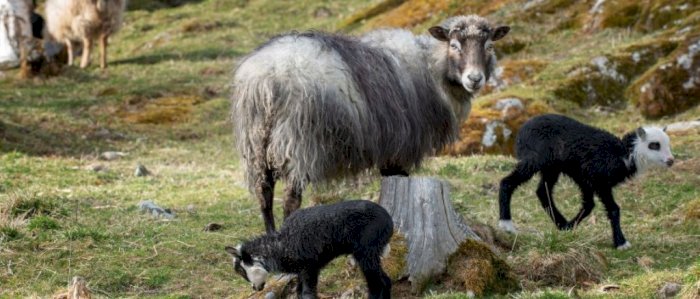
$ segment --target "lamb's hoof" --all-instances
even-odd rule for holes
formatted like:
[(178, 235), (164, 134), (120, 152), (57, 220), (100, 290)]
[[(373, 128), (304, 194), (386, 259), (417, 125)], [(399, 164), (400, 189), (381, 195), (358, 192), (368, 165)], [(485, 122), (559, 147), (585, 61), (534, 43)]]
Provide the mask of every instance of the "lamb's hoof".
[(625, 243), (616, 247), (619, 250), (626, 250), (631, 248), (632, 246), (630, 242), (626, 241)]
[(513, 220), (499, 220), (498, 225), (498, 226), (500, 229), (510, 233), (517, 233), (517, 230), (514, 225), (512, 221)]

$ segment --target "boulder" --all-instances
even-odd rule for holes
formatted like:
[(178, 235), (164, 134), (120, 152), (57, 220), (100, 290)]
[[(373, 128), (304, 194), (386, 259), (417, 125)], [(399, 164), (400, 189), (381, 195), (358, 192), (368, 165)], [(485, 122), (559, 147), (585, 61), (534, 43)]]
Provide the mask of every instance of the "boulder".
[(478, 102), (472, 110), (468, 120), (461, 125), (460, 132), (460, 139), (442, 150), (440, 154), (456, 156), (478, 154), (513, 154), (515, 137), (521, 126), (530, 118), (550, 111), (549, 107), (541, 101), (522, 99), (515, 97), (504, 97)]
[(688, 38), (669, 55), (658, 62), (655, 66), (648, 70), (629, 86), (625, 94), (646, 118), (657, 118), (685, 111), (700, 103), (700, 56), (700, 35)]

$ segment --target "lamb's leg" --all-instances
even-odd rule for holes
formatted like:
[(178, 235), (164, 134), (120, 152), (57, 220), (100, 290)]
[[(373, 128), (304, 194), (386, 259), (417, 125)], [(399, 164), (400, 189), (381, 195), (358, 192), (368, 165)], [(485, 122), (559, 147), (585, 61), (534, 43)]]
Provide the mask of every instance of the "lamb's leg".
[(299, 274), (299, 278), (301, 282), (302, 290), (300, 298), (305, 299), (317, 299), (317, 287), (319, 272), (319, 270), (306, 269)]
[(572, 229), (579, 225), (585, 218), (589, 216), (595, 205), (593, 195), (592, 189), (588, 188), (581, 187), (582, 197), (582, 207), (576, 216), (566, 225), (566, 229)]
[(550, 217), (557, 227), (557, 228), (561, 230), (566, 229), (567, 224), (567, 220), (563, 216), (557, 208), (554, 202), (553, 196), (553, 188), (558, 180), (559, 174), (560, 173), (544, 170), (542, 172), (542, 178), (537, 189), (536, 193), (541, 204), (544, 209)]
[(275, 231), (275, 222), (273, 214), (273, 198), (274, 194), (275, 180), (273, 171), (269, 169), (265, 169), (262, 176), (256, 183), (256, 195), (258, 199), (260, 204), (261, 210), (264, 220), (267, 233), (271, 233)]
[(284, 217), (285, 219), (293, 212), (297, 210), (301, 206), (302, 196), (302, 188), (291, 184), (286, 187), (286, 196), (284, 204)]
[(499, 227), (504, 230), (510, 232), (517, 232), (512, 222), (511, 218), (510, 205), (513, 192), (522, 184), (528, 181), (536, 172), (538, 171), (524, 162), (519, 162), (514, 171), (502, 180), (500, 184), (499, 197), (499, 209), (500, 213), (499, 222)]
[(369, 299), (387, 299), (391, 297), (391, 280), (382, 268), (380, 258), (381, 252), (368, 251), (366, 252), (355, 252), (353, 255), (359, 266), (365, 278), (369, 292)]
[(607, 215), (610, 221), (613, 236), (613, 240), (614, 246), (618, 249), (622, 250), (630, 248), (631, 244), (626, 240), (620, 226), (620, 211), (619, 206), (615, 203), (612, 192), (611, 188), (607, 188), (602, 190), (598, 190), (598, 194), (601, 200), (607, 211)]
[(100, 68), (105, 69), (107, 66), (106, 61), (107, 63), (107, 53), (108, 35), (104, 34), (106, 35), (101, 35), (99, 40), (100, 54)]
[(73, 64), (74, 58), (73, 48), (72, 43), (70, 39), (66, 39), (65, 41), (68, 55), (68, 60), (67, 64), (70, 66), (74, 65)]
[(84, 38), (83, 41), (83, 52), (82, 54), (80, 68), (85, 68), (89, 65), (92, 46), (92, 40), (88, 38)]
[(302, 280), (302, 276), (303, 275), (299, 274), (297, 276), (297, 284), (296, 288), (297, 298), (302, 298), (304, 288), (303, 285)]

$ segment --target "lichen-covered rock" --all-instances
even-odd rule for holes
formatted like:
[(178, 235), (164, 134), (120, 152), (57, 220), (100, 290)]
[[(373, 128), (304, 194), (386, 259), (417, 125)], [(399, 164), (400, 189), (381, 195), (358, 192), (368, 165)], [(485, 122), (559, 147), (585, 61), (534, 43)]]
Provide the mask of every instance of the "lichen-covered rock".
[(573, 68), (566, 74), (566, 78), (554, 88), (553, 93), (557, 98), (577, 103), (584, 107), (596, 105), (607, 106), (623, 106), (625, 102), (625, 90), (633, 79), (655, 63), (659, 59), (665, 57), (677, 47), (677, 42), (663, 38), (659, 38), (630, 45), (620, 49), (611, 54), (596, 56), (586, 63)]
[(631, 100), (644, 116), (650, 118), (656, 118), (684, 111), (700, 103), (700, 34), (689, 38), (672, 53), (646, 72), (630, 85), (626, 92), (627, 97)]
[(630, 28), (642, 32), (649, 32), (661, 30), (670, 29), (680, 24), (682, 20), (700, 10), (700, 5), (697, 1), (677, 0), (652, 0), (648, 1), (628, 0), (597, 0), (589, 12), (590, 15), (586, 30), (591, 31), (596, 31), (608, 28)]
[(513, 85), (519, 84), (530, 81), (546, 66), (546, 62), (536, 59), (528, 59), (524, 60), (508, 60), (500, 61), (490, 79), (484, 89), (480, 93), (481, 95), (488, 94), (495, 91), (499, 91)]
[(518, 280), (508, 264), (491, 250), (488, 245), (478, 241), (472, 240), (467, 240), (462, 243), (457, 251), (449, 258), (447, 270), (443, 282), (447, 287), (457, 291), (466, 292), (475, 296), (482, 296), (489, 293), (504, 294), (520, 289)]
[(515, 137), (521, 126), (530, 118), (550, 111), (549, 107), (542, 102), (514, 97), (506, 97), (485, 101), (477, 102), (472, 110), (468, 120), (463, 123), (460, 130), (460, 140), (445, 148), (441, 153), (445, 155), (451, 155), (456, 156), (478, 154), (513, 154)]

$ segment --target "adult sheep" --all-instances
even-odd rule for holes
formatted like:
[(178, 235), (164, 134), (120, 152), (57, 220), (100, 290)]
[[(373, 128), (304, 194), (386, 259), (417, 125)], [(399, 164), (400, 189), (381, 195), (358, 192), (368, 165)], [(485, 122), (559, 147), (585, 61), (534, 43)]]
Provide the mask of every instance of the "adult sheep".
[(419, 165), (423, 157), (455, 140), (459, 123), (469, 114), (471, 100), (489, 78), (496, 64), (492, 42), (502, 38), (510, 31), (508, 26), (493, 27), (487, 20), (475, 15), (451, 17), (440, 25), (429, 29), (431, 36), (416, 36), (408, 31), (399, 29), (374, 31), (360, 37), (314, 32), (285, 34), (273, 38), (242, 59), (235, 69), (233, 83), (233, 120), (238, 149), (244, 162), (248, 184), (259, 200), (267, 232), (275, 231), (272, 204), (275, 181), (285, 179), (288, 184), (284, 206), (284, 218), (300, 207), (302, 190), (308, 183), (318, 183), (355, 174), (372, 167), (378, 167), (382, 175), (407, 175), (409, 170)]
[(99, 41), (100, 57), (100, 68), (106, 68), (108, 38), (119, 30), (121, 26), (122, 16), (128, 0), (48, 0), (46, 4), (46, 23), (48, 31), (55, 40), (66, 44), (68, 55), (68, 64), (73, 65), (73, 42), (78, 41), (83, 43), (83, 49), (80, 67), (84, 68), (88, 66), (90, 59), (90, 53), (95, 40)]

